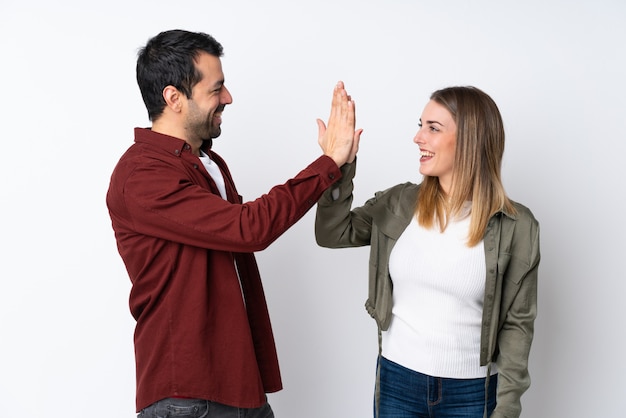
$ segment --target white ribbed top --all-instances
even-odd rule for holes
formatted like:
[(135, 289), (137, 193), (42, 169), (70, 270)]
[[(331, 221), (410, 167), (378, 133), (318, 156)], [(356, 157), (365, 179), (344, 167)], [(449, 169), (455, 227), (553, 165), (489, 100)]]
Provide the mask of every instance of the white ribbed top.
[(391, 254), (389, 268), (393, 283), (394, 304), (392, 321), (389, 330), (383, 333), (383, 356), (405, 367), (431, 376), (455, 378), (477, 378), (486, 376), (488, 368), (479, 366), (481, 325), (486, 271), (483, 241), (471, 248), (466, 246), (470, 219), (469, 215), (463, 219), (450, 222), (443, 234), (438, 228), (426, 229), (420, 226), (414, 218), (397, 242)]

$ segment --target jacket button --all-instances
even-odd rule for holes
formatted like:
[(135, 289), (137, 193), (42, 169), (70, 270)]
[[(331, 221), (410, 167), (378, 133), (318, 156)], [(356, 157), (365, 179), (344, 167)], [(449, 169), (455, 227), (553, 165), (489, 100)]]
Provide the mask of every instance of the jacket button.
[(180, 153), (180, 149), (179, 151), (178, 149), (174, 151), (174, 153), (175, 155), (179, 155)]
[(334, 174), (330, 174), (329, 177), (330, 179), (334, 179), (335, 177), (335, 175)]
[(198, 169), (198, 165), (196, 164), (193, 165), (194, 169)]

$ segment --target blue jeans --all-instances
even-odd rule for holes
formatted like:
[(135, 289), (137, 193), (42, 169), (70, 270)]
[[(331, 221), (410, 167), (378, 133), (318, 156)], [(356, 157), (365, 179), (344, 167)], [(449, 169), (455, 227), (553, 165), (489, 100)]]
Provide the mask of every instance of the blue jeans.
[[(378, 365), (380, 376), (379, 387), (380, 391), (379, 412), (378, 418), (483, 418), (485, 402), (485, 388), (486, 378), (464, 379), (439, 378), (422, 374), (406, 368), (380, 356)], [(490, 417), (496, 405), (497, 374), (490, 377), (489, 384), (487, 410)]]
[(167, 398), (157, 402), (140, 411), (137, 418), (275, 418), (269, 403), (259, 408), (248, 409), (229, 406), (205, 400), (193, 399)]

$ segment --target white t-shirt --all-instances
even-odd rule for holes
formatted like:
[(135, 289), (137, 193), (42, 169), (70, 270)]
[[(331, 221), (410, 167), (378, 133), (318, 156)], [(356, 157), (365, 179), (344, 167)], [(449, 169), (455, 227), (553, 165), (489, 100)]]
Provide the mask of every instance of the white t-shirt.
[(221, 195), (223, 199), (227, 200), (227, 195), (226, 193), (224, 179), (220, 169), (217, 165), (207, 154), (200, 150), (200, 159), (209, 174), (212, 178), (216, 184)]

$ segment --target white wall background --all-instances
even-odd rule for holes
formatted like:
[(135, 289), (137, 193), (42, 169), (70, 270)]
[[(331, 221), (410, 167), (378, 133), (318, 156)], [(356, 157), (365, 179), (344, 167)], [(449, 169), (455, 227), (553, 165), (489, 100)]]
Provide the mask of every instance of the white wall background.
[[(133, 75), (137, 49), (158, 32), (175, 27), (212, 33), (225, 47), (224, 68), (234, 102), (224, 113), (223, 133), (214, 146), (228, 161), (241, 191), (249, 201), (290, 177), (319, 155), (315, 117), (327, 118), (333, 84), (341, 78), (357, 102), (358, 125), (364, 128), (354, 202), (361, 203), (376, 191), (406, 180), (419, 181), (417, 147), (411, 142), (423, 107), (432, 91), (449, 85), (472, 84), (491, 94), (502, 110), (508, 137), (503, 174), (510, 196), (532, 208), (542, 225), (539, 315), (530, 367), (534, 384), (523, 398), (524, 417), (623, 417), (626, 409), (625, 245), (624, 196), (626, 141), (626, 3), (621, 0), (433, 1), (420, 0), (212, 1), (56, 1), (0, 0), (0, 121), (3, 150), (0, 154), (0, 401), (2, 416), (93, 417), (132, 417), (134, 409), (133, 323), (127, 304), (130, 283), (116, 249), (104, 200), (111, 169), (132, 140), (132, 128), (149, 125)], [(375, 325), (365, 312), (367, 249), (329, 250), (315, 246), (312, 211), (268, 250), (258, 254), (276, 335), (286, 389), (269, 397), (278, 418), (370, 417), (377, 345)]]

